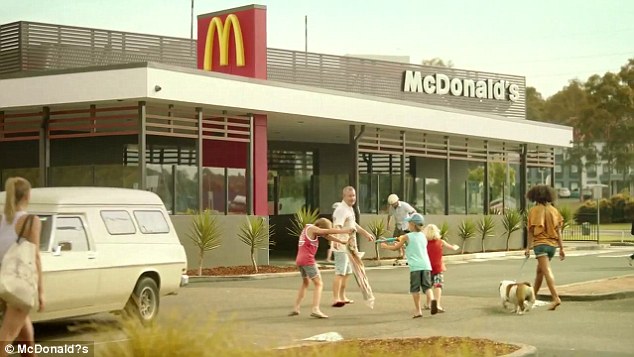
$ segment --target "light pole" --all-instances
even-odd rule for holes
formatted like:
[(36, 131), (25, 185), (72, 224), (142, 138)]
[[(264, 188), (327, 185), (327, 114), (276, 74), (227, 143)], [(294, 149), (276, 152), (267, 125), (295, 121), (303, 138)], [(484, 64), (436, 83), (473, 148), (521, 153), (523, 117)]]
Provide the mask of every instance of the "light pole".
[(191, 5), (190, 22), (190, 40), (193, 40), (193, 27), (194, 9), (194, 0), (191, 0)]

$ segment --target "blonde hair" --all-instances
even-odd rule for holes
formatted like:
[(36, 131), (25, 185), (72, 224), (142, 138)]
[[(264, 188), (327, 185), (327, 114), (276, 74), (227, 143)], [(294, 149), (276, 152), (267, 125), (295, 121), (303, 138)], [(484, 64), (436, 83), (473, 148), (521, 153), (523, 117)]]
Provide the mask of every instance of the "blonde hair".
[(428, 239), (433, 240), (442, 239), (440, 230), (436, 225), (432, 224), (428, 224), (424, 229), (424, 231), (423, 231), (425, 235)]
[(29, 194), (31, 187), (29, 181), (21, 177), (12, 177), (7, 179), (5, 185), (6, 197), (4, 211), (5, 218), (7, 222), (12, 222), (15, 216), (17, 209), (18, 203), (22, 201)]
[(332, 223), (329, 219), (325, 218), (320, 218), (315, 221), (314, 226), (324, 229), (331, 229), (332, 227)]

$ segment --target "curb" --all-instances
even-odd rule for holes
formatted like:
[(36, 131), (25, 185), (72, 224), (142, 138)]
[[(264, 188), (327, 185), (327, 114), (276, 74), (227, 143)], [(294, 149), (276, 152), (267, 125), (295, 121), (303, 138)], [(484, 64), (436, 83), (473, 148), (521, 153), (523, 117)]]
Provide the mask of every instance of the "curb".
[[(259, 280), (292, 276), (298, 276), (300, 272), (287, 272), (285, 273), (270, 273), (243, 275), (223, 276), (205, 276), (201, 277), (195, 276), (189, 276), (189, 284), (193, 284), (209, 282), (237, 281), (252, 280)], [(507, 251), (497, 252), (456, 254), (446, 255), (443, 258), (445, 262), (456, 261), (463, 261), (477, 259), (497, 258), (509, 256), (524, 256), (524, 250)], [(376, 265), (366, 265), (366, 270), (385, 269), (408, 267), (406, 265), (402, 266), (394, 266), (390, 263), (394, 261), (394, 258), (380, 260), (386, 264)], [(567, 246), (565, 250), (595, 250), (609, 248), (610, 244), (597, 244), (599, 245), (577, 246)], [(325, 270), (320, 266), (320, 273), (325, 273), (334, 272), (334, 268)], [(377, 262), (373, 259), (372, 263)]]
[[(626, 291), (628, 292), (623, 292), (603, 294), (572, 295), (559, 295), (562, 301), (590, 301), (609, 300), (613, 300), (624, 299), (634, 297), (634, 291)], [(552, 295), (548, 294), (538, 294), (536, 298), (546, 299), (550, 299)]]
[(514, 343), (510, 342), (509, 344), (514, 344), (512, 345), (520, 346), (520, 349), (516, 351), (509, 354), (504, 355), (502, 356), (511, 357), (519, 357), (534, 356), (538, 356), (538, 352), (536, 347), (535, 346), (519, 343)]
[[(251, 280), (261, 280), (273, 278), (278, 278), (292, 276), (299, 276), (299, 271), (295, 272), (275, 273), (252, 274), (248, 275), (218, 276), (189, 276), (189, 284), (193, 284), (209, 282), (238, 281)], [(320, 270), (321, 273), (326, 272)]]
[[(562, 301), (587, 301), (610, 300), (624, 299), (627, 298), (634, 297), (634, 289), (629, 291), (621, 291), (609, 293), (599, 294), (559, 294)], [(600, 283), (621, 278), (634, 277), (634, 275), (625, 275), (621, 276), (595, 280), (562, 285), (556, 288), (559, 290), (569, 287), (596, 283)], [(550, 299), (552, 295), (548, 294), (537, 294), (536, 298)]]

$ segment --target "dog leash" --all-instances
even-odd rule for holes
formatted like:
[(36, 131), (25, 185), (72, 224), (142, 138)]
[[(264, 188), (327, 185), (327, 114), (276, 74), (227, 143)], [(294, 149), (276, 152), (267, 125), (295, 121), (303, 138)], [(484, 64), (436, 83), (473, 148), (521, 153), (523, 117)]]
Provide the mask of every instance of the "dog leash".
[(517, 275), (519, 279), (520, 277), (521, 279), (521, 273), (527, 261), (529, 260), (530, 256), (526, 256), (522, 264), (521, 265)]

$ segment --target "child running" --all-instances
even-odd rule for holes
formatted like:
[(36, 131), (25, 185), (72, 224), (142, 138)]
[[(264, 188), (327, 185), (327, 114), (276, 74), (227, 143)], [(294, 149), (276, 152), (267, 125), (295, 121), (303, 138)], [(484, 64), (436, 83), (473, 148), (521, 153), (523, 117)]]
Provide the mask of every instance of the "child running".
[(354, 228), (338, 229), (333, 229), (331, 221), (325, 218), (320, 218), (313, 224), (307, 224), (300, 235), (298, 243), (298, 250), (296, 262), (302, 277), (302, 284), (299, 289), (294, 308), (288, 316), (295, 316), (300, 314), (300, 306), (311, 279), (314, 285), (313, 301), (312, 308), (311, 317), (320, 318), (329, 318), (320, 309), (320, 303), (323, 284), (315, 259), (319, 244), (319, 236), (329, 240), (344, 244), (347, 244), (330, 234), (351, 234), (355, 232)]
[(436, 300), (434, 298), (431, 281), (431, 274), (432, 266), (427, 251), (427, 239), (423, 233), (422, 228), (424, 224), (424, 218), (420, 213), (415, 213), (409, 217), (405, 218), (410, 232), (397, 238), (397, 242), (392, 245), (381, 243), (382, 248), (395, 251), (404, 246), (410, 272), (410, 292), (413, 298), (415, 309), (413, 318), (418, 318), (422, 317), (421, 300), (421, 290), (431, 302), (431, 314), (434, 315), (438, 312)]
[[(443, 272), (447, 270), (443, 260), (443, 247), (446, 247), (455, 251), (455, 250), (459, 249), (459, 246), (450, 244), (442, 239), (439, 228), (435, 224), (430, 224), (424, 227), (423, 232), (428, 241), (427, 250), (430, 260), (432, 268), (431, 277), (433, 288), (433, 294), (437, 302), (437, 308), (440, 313), (445, 311), (441, 304), (442, 289), (444, 280), (443, 277)], [(425, 309), (429, 309), (431, 301), (428, 295), (426, 303)]]

